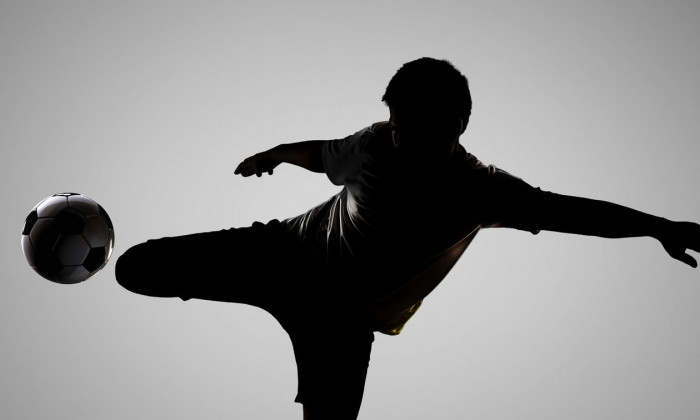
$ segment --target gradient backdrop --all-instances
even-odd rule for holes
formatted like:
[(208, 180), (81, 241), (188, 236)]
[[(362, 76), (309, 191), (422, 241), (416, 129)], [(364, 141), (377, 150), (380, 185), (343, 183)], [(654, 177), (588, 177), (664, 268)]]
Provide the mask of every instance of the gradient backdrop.
[[(700, 3), (696, 1), (276, 1), (1, 1), (0, 8), (0, 173), (2, 181), (0, 316), (0, 419), (301, 419), (301, 406), (292, 402), (297, 387), (291, 342), (270, 315), (258, 309), (240, 305), (143, 297), (127, 292), (114, 282), (114, 262), (128, 247), (149, 238), (225, 228), (297, 215), (339, 190), (324, 177), (287, 166), (261, 179), (233, 176), (233, 169), (243, 158), (283, 142), (343, 137), (389, 115), (380, 99), (387, 82), (402, 63), (424, 56), (447, 58), (468, 76), (474, 100), (473, 120), (461, 141), (471, 152), (546, 190), (612, 201), (667, 218), (700, 221), (699, 147), (700, 117)], [(668, 258), (654, 239), (608, 240), (544, 232), (538, 236), (516, 231), (484, 231), (399, 337), (377, 335), (360, 419), (694, 419), (700, 412), (700, 272)], [(109, 213), (115, 225), (116, 247), (110, 264), (84, 284), (65, 286), (42, 280), (26, 263), (19, 244), (25, 215), (44, 197), (69, 190), (95, 198)]]

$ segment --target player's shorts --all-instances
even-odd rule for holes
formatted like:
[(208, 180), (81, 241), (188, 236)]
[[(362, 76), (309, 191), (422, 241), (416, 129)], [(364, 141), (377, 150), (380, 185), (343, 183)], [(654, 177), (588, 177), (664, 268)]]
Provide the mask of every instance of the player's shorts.
[(371, 348), (374, 336), (360, 314), (354, 314), (344, 292), (337, 288), (314, 257), (284, 230), (281, 222), (274, 220), (266, 224), (257, 222), (247, 227), (150, 240), (130, 248), (118, 259), (115, 270), (118, 283), (133, 292), (154, 297), (178, 297), (184, 300), (198, 299), (249, 304), (265, 309), (277, 319), (291, 338), (298, 370), (298, 393), (295, 401), (304, 404), (305, 410), (324, 418), (355, 419), (361, 403)]

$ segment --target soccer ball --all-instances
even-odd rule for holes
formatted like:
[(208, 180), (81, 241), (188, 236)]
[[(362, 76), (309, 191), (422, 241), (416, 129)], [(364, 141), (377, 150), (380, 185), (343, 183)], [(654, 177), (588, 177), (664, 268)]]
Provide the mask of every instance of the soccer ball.
[(105, 266), (111, 255), (114, 243), (114, 232), (112, 223), (106, 212), (97, 202), (86, 196), (75, 193), (59, 193), (46, 198), (37, 204), (27, 216), (21, 239), (22, 248), (28, 263), (39, 275), (51, 281), (63, 284), (79, 283), (89, 278)]

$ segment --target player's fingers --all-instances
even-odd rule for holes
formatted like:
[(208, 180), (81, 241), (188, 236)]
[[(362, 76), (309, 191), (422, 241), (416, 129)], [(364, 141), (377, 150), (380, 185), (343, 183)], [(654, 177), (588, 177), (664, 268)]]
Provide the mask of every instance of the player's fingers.
[(240, 174), (244, 177), (248, 177), (254, 174), (256, 170), (256, 166), (249, 161), (247, 160), (240, 164), (236, 170), (236, 173)]
[(685, 254), (686, 256), (686, 261), (691, 267), (696, 268), (697, 268), (698, 264), (695, 258), (687, 254)]
[(240, 163), (238, 165), (234, 171), (235, 174), (241, 174), (245, 176), (245, 173), (249, 171), (251, 164), (250, 158), (247, 158)]
[(688, 248), (696, 252), (700, 252), (700, 225), (696, 223), (690, 222), (684, 222), (684, 226), (686, 229), (684, 232), (684, 239)]
[(688, 245), (687, 245), (689, 249), (694, 250), (692, 251), (700, 252), (700, 237), (696, 237), (692, 239)]
[(676, 255), (675, 258), (685, 263), (694, 268), (698, 267), (697, 266), (697, 261), (693, 257), (688, 254), (684, 252), (683, 252)]
[(235, 174), (239, 174), (245, 177), (250, 176), (250, 169), (244, 166), (243, 166), (236, 169)]

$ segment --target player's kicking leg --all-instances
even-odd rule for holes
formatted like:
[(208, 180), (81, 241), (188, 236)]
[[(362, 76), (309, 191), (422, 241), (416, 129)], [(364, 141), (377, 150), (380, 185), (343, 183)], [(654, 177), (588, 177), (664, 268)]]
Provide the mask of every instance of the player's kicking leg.
[(250, 227), (231, 229), (150, 240), (130, 248), (117, 260), (115, 274), (118, 282), (127, 289), (135, 293), (156, 297), (179, 297), (185, 300), (192, 298), (220, 301), (244, 303), (259, 306), (265, 309), (276, 300), (292, 295), (307, 286), (301, 279), (290, 279), (288, 274), (305, 265), (302, 254), (289, 246), (277, 220), (267, 224), (255, 223)]

